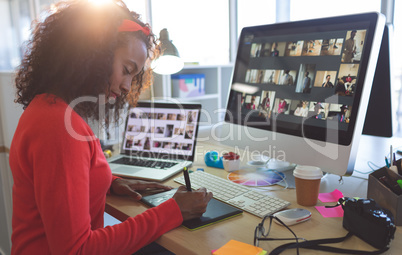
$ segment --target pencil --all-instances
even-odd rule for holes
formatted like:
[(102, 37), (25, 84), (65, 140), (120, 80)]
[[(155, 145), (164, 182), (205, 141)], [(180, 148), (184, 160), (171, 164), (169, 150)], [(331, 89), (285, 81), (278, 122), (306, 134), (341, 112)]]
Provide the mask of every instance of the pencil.
[(389, 168), (390, 167), (387, 157), (385, 157), (385, 162), (387, 167)]
[(186, 186), (187, 191), (191, 191), (190, 192), (192, 191), (191, 186), (189, 175), (189, 173), (187, 167), (184, 167), (183, 169), (183, 173)]

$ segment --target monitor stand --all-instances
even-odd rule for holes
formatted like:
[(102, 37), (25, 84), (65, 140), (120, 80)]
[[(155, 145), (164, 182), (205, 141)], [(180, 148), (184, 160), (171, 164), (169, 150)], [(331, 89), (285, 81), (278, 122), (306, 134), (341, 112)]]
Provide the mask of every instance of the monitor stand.
[(253, 160), (248, 162), (246, 168), (247, 168), (252, 171), (274, 171), (279, 172), (284, 174), (284, 177), (285, 181), (281, 181), (274, 184), (293, 189), (295, 188), (295, 182), (293, 174), (293, 171), (296, 166), (296, 164), (294, 164), (287, 162), (282, 161), (278, 161), (274, 159), (266, 159), (262, 158), (262, 159), (254, 161)]
[(281, 171), (285, 176), (286, 183), (282, 181), (283, 182), (279, 182), (276, 184), (284, 187), (286, 187), (287, 184), (287, 188), (292, 189), (296, 188), (295, 187), (295, 179), (293, 175), (293, 169), (291, 170)]

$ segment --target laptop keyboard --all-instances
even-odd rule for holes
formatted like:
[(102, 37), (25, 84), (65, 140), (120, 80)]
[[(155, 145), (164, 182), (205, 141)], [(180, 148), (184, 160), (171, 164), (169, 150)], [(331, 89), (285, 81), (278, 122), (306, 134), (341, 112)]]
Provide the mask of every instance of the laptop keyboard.
[(111, 162), (111, 163), (115, 163), (128, 165), (135, 166), (152, 168), (163, 169), (167, 169), (179, 163), (174, 162), (170, 162), (153, 160), (149, 160), (134, 158), (128, 158), (125, 157), (118, 159)]

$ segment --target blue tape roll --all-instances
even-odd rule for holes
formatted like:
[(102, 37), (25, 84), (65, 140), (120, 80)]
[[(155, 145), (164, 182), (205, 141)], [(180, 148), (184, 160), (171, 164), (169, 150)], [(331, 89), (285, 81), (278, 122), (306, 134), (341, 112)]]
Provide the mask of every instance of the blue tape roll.
[(222, 157), (219, 157), (218, 152), (214, 151), (210, 151), (206, 153), (204, 157), (205, 164), (210, 167), (221, 168), (221, 169), (225, 168), (223, 166)]

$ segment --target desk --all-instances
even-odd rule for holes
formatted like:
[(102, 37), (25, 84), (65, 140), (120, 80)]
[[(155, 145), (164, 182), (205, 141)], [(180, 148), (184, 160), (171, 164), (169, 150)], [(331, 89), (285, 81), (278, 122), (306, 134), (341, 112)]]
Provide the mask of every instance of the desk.
[[(160, 237), (157, 242), (178, 255), (199, 254), (211, 254), (211, 250), (219, 248), (227, 242), (232, 239), (252, 244), (255, 227), (262, 219), (245, 212), (242, 215), (195, 231), (190, 231), (182, 227), (177, 228)], [(312, 219), (304, 223), (291, 226), (292, 230), (300, 237), (307, 239), (330, 238), (344, 236), (347, 232), (342, 226), (342, 218), (323, 218), (314, 207), (307, 207), (299, 206), (296, 202), (296, 197), (294, 189), (282, 189), (269, 192), (270, 195), (284, 199), (292, 203), (289, 208), (306, 208), (312, 212)], [(391, 141), (395, 147), (402, 143), (402, 139), (390, 139), (363, 137), (358, 155), (359, 164), (355, 167), (360, 171), (369, 171), (367, 159), (380, 166), (384, 164), (384, 158)], [(339, 176), (328, 175), (321, 181), (320, 192), (330, 192), (337, 188), (346, 196), (352, 196), (366, 197), (367, 189), (367, 176), (361, 176), (343, 177), (344, 184), (338, 183)], [(130, 198), (111, 195), (107, 197), (106, 212), (123, 222), (127, 217), (134, 216), (143, 212), (148, 208), (142, 204)], [(203, 156), (208, 150), (229, 151), (230, 147), (203, 142), (199, 142), (197, 146), (196, 157), (193, 168), (202, 167), (207, 172), (225, 178), (227, 174), (224, 170), (206, 167), (203, 160)], [(375, 250), (369, 245), (354, 236), (348, 240), (332, 246), (352, 249)], [(398, 226), (390, 250), (384, 254), (399, 254), (402, 249), (402, 228)], [(272, 235), (279, 237), (291, 237), (287, 230), (275, 223), (271, 230)], [(270, 241), (266, 242), (260, 242), (260, 246), (266, 250), (270, 251), (284, 242)], [(320, 254), (320, 251), (301, 250), (301, 254)], [(178, 186), (171, 178), (165, 182), (167, 185)], [(367, 150), (369, 144), (377, 146), (375, 151)], [(295, 254), (295, 250), (289, 250), (282, 254)], [(328, 205), (319, 201), (317, 205)]]

